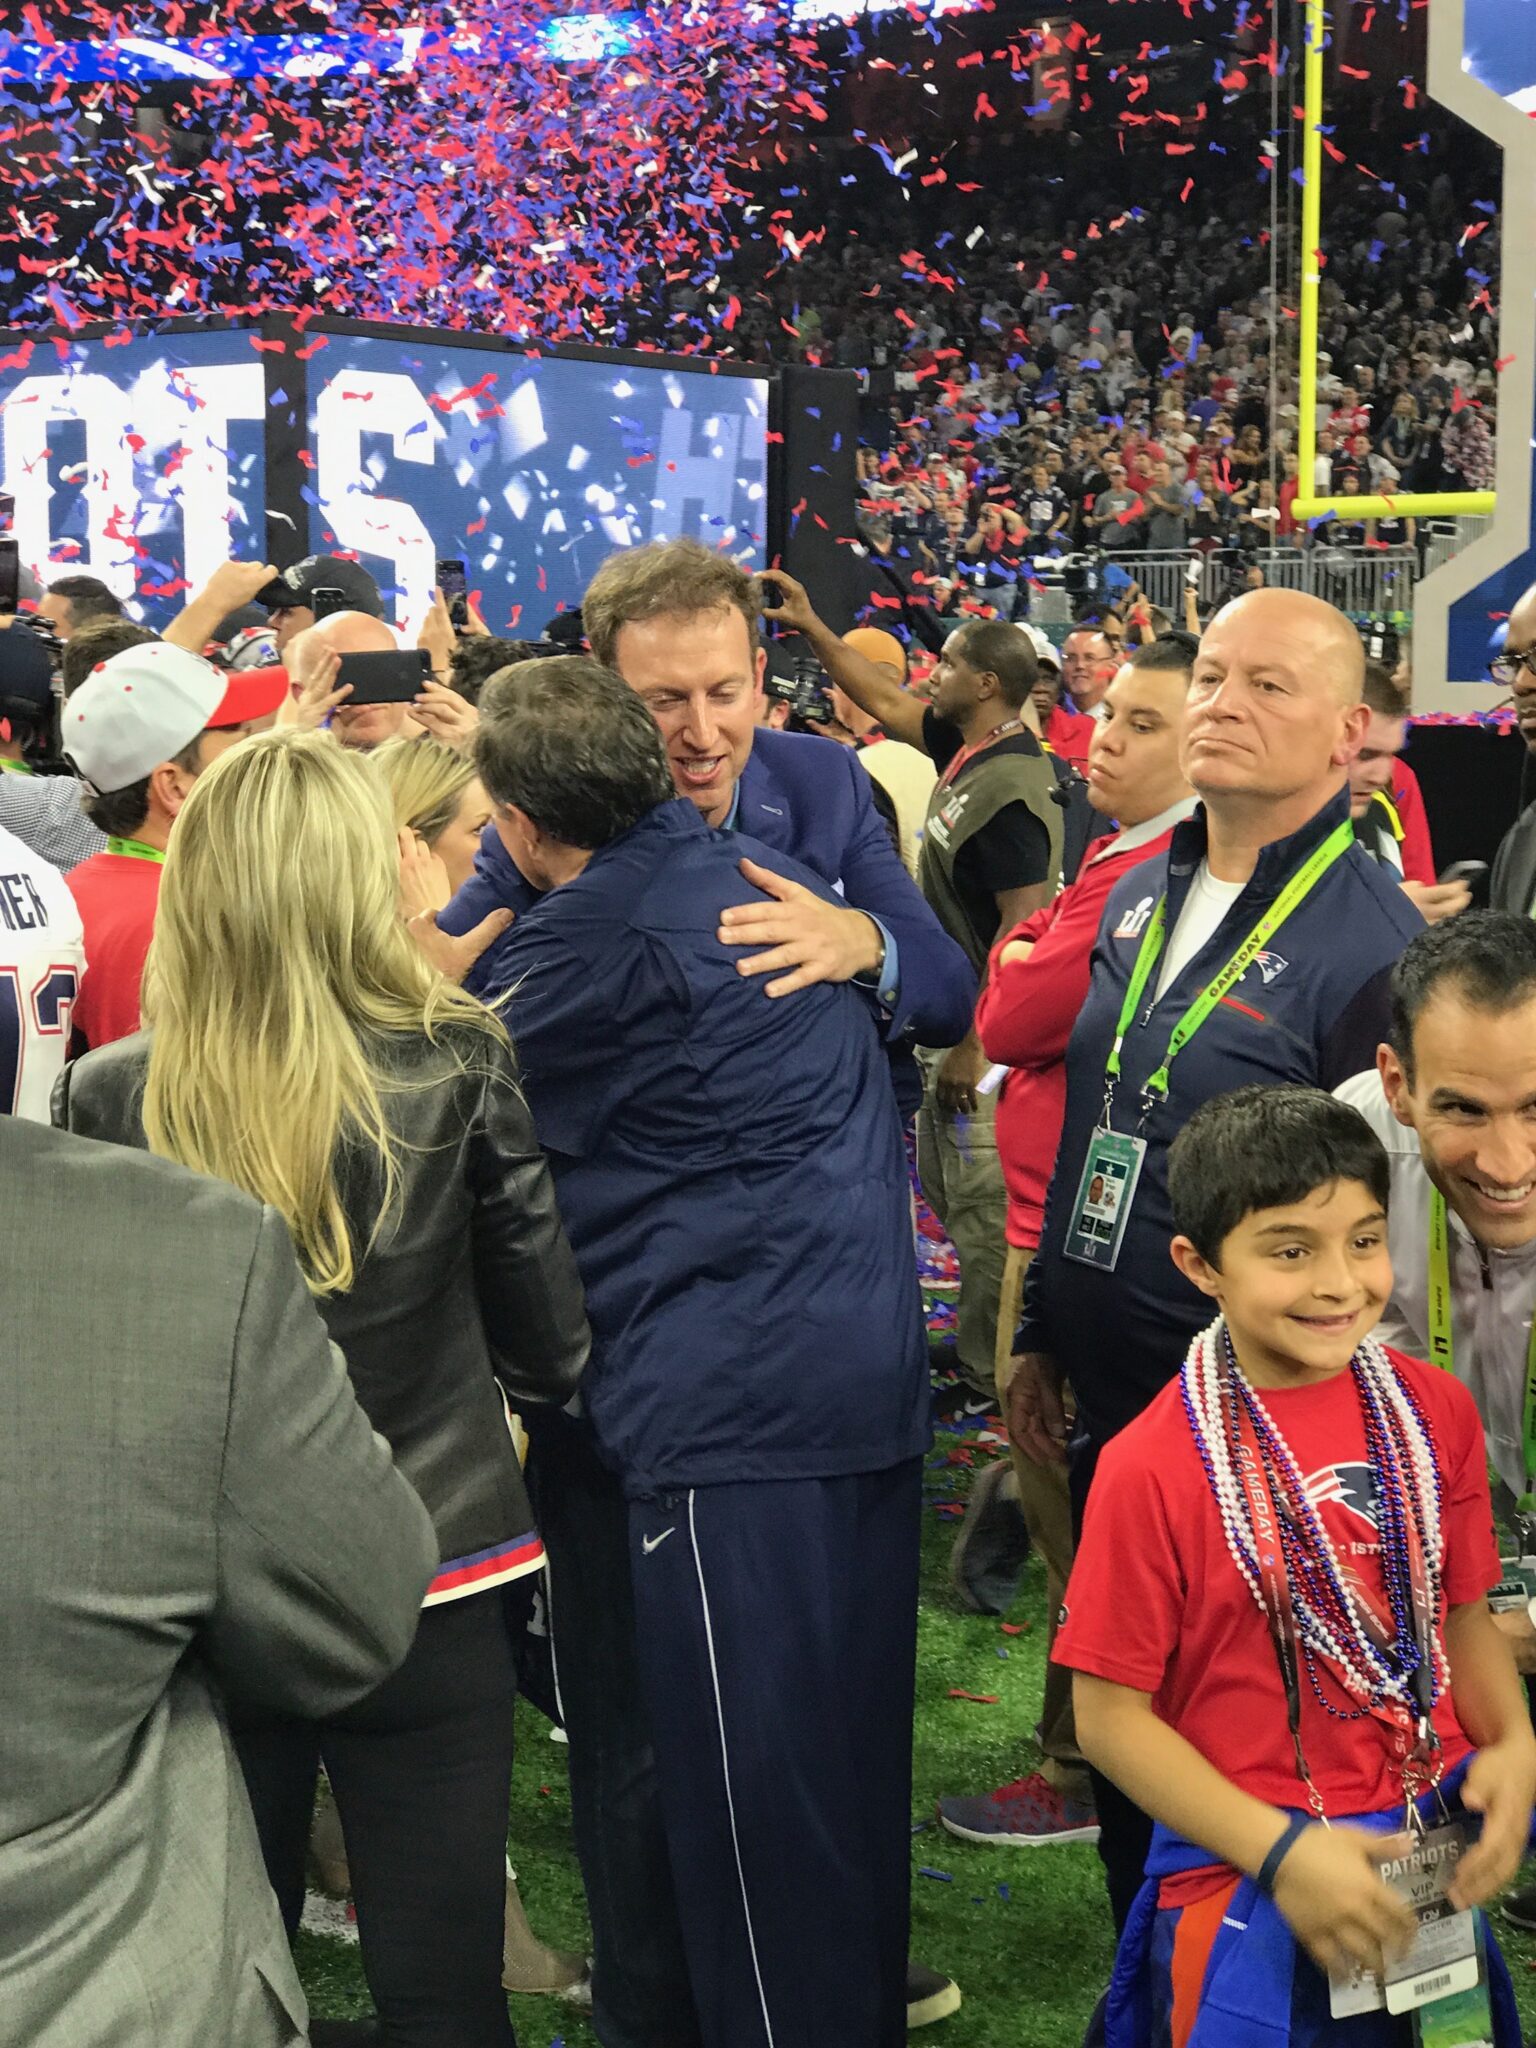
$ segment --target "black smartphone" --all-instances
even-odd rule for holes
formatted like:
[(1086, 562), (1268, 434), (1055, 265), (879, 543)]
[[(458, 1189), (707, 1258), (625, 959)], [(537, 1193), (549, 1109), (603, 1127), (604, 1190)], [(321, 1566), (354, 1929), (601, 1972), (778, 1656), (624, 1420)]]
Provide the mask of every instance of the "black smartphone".
[(0, 535), (0, 614), (16, 614), (19, 602), (19, 545), (13, 537)]
[(345, 701), (347, 706), (410, 702), (420, 693), (431, 672), (429, 654), (424, 650), (382, 650), (341, 655), (335, 686), (351, 685), (351, 694)]
[(1456, 882), (1465, 882), (1475, 887), (1488, 872), (1488, 863), (1476, 860), (1461, 860), (1450, 864), (1437, 877), (1438, 885), (1444, 885)]
[(447, 608), (452, 625), (457, 632), (468, 628), (467, 564), (465, 558), (438, 558), (436, 562), (436, 584)]
[(350, 602), (345, 592), (336, 586), (320, 586), (311, 593), (310, 607), (317, 623), (330, 616), (350, 609)]

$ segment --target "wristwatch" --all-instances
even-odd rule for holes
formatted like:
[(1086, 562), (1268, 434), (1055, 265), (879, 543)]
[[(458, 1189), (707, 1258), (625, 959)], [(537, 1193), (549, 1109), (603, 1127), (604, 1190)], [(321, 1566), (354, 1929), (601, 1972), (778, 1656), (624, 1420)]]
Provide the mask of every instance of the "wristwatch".
[(879, 944), (879, 957), (872, 968), (857, 972), (851, 979), (856, 986), (878, 993), (883, 983), (888, 947), (885, 930), (872, 916), (869, 921), (874, 924)]

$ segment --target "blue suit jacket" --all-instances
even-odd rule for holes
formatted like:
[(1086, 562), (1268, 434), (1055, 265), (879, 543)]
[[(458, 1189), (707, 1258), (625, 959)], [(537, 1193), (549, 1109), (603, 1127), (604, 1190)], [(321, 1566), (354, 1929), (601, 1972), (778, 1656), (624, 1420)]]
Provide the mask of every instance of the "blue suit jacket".
[[(921, 1093), (910, 1051), (911, 1043), (945, 1047), (960, 1041), (972, 1024), (976, 981), (962, 949), (949, 938), (907, 873), (874, 806), (869, 777), (852, 750), (822, 739), (760, 729), (740, 781), (735, 829), (810, 869), (849, 903), (886, 925), (899, 948), (900, 986), (896, 1008), (884, 1023), (899, 1102), (905, 1112), (915, 1108)], [(538, 900), (507, 855), (492, 824), (484, 834), (473, 875), (439, 919), (444, 930), (461, 935), (499, 906), (522, 912)], [(508, 986), (508, 937), (489, 948), (468, 980), (470, 991), (490, 1000)], [(743, 880), (741, 902), (751, 901), (752, 891)]]

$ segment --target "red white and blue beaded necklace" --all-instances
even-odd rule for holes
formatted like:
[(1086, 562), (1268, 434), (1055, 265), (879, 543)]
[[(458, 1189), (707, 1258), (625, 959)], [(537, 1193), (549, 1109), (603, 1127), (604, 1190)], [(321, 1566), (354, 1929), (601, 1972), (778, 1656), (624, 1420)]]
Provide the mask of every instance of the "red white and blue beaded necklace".
[[(1442, 1758), (1431, 1715), (1450, 1678), (1436, 1626), (1441, 1604), (1443, 1559), (1441, 1483), (1426, 1418), (1378, 1343), (1367, 1339), (1347, 1367), (1360, 1404), (1377, 1520), (1386, 1603), (1380, 1611), (1341, 1565), (1333, 1541), (1310, 1499), (1294, 1454), (1237, 1361), (1223, 1317), (1193, 1342), (1180, 1377), (1184, 1408), (1219, 1512), (1229, 1552), (1266, 1620), (1284, 1681), (1297, 1768), (1313, 1813), (1326, 1818), (1301, 1743), (1301, 1670), (1317, 1703), (1336, 1720), (1359, 1721), (1371, 1715), (1413, 1738), (1400, 1763), (1411, 1824), (1418, 1828), (1417, 1797), (1438, 1784)], [(1320, 1679), (1324, 1665), (1353, 1704), (1344, 1708), (1329, 1697)]]

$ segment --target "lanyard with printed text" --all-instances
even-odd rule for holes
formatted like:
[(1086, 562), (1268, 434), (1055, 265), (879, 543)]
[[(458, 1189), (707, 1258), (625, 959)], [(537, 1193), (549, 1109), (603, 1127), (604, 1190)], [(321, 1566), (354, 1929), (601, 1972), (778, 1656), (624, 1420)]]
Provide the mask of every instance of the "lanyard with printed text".
[[(1322, 877), (1354, 844), (1353, 821), (1341, 822), (1288, 881), (1223, 968), (1199, 994), (1175, 1025), (1161, 1063), (1145, 1083), (1144, 1110), (1167, 1096), (1172, 1062)], [(1121, 1070), (1121, 1050), (1163, 950), (1166, 934), (1166, 892), (1159, 900), (1142, 940), (1118, 1019), (1115, 1038), (1106, 1067), (1106, 1117)]]
[(940, 787), (947, 787), (957, 779), (962, 769), (981, 752), (1013, 733), (1024, 729), (1024, 721), (1018, 718), (1012, 718), (1001, 723), (975, 744), (961, 748), (948, 764), (940, 778)]
[[(1428, 1307), (1430, 1363), (1454, 1374), (1453, 1304), (1450, 1274), (1449, 1235), (1447, 1204), (1438, 1188), (1431, 1190), (1429, 1240)], [(1517, 1511), (1523, 1516), (1536, 1515), (1536, 1319), (1533, 1320), (1527, 1351), (1522, 1421), (1522, 1468), (1525, 1488), (1517, 1502)]]
[(108, 839), (106, 851), (111, 854), (163, 864), (166, 857), (165, 852), (134, 838), (113, 836)]

